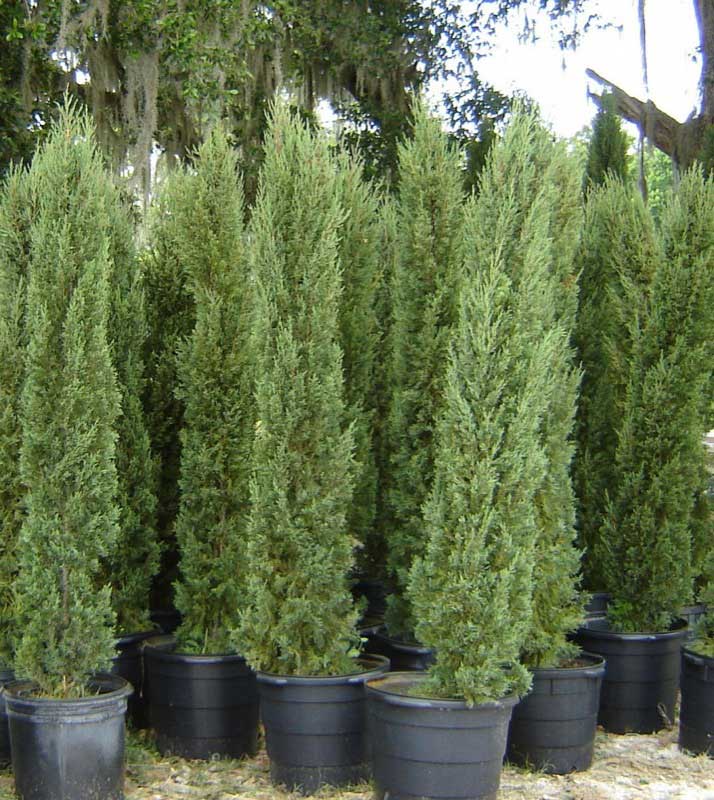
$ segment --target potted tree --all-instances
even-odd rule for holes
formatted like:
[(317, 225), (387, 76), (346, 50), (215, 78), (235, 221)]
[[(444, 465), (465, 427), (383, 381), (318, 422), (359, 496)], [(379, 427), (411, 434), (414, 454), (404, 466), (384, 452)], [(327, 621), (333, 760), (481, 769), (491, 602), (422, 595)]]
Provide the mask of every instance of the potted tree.
[(434, 484), (423, 512), (429, 540), (424, 555), (415, 561), (408, 586), (419, 640), (434, 649), (437, 658), (426, 673), (393, 673), (367, 684), (377, 797), (495, 798), (512, 707), (529, 686), (529, 675), (518, 659), (530, 626), (534, 547), (537, 531), (535, 496), (545, 477), (547, 461), (540, 432), (550, 401), (550, 366), (558, 336), (542, 332), (539, 320), (551, 298), (543, 290), (548, 280), (548, 220), (529, 214), (522, 240), (525, 268), (521, 280), (511, 280), (506, 259), (519, 210), (508, 194), (485, 188), (466, 213), (465, 260), (458, 320), (449, 354), (444, 405), (437, 432)]
[(711, 372), (714, 274), (711, 265), (711, 250), (700, 236), (710, 223), (702, 225), (701, 216), (708, 214), (701, 174), (694, 173), (682, 181), (681, 192), (663, 216), (663, 253), (655, 262), (651, 285), (643, 292), (633, 281), (623, 282), (621, 317), (626, 320), (631, 346), (627, 366), (622, 417), (615, 430), (612, 493), (608, 493), (594, 555), (602, 567), (612, 593), (607, 619), (580, 631), (577, 639), (586, 648), (608, 658), (599, 721), (613, 732), (651, 732), (672, 721), (679, 680), (680, 646), (687, 626), (676, 614), (692, 595), (692, 532), (696, 497), (707, 488), (702, 483), (704, 389)]
[(109, 228), (111, 221), (104, 188), (107, 179), (88, 118), (68, 104), (52, 127), (46, 143), (37, 154), (29, 174), (35, 213), (29, 232), (29, 273), (26, 306), (27, 346), (21, 404), (20, 476), (27, 493), (18, 544), (19, 569), (15, 589), (20, 633), (14, 659), (15, 672), (27, 679), (5, 686), (16, 791), (20, 798), (123, 798), (124, 715), (130, 687), (121, 677), (97, 672), (108, 666), (114, 651), (114, 624), (109, 587), (96, 588), (101, 559), (110, 557), (118, 536), (117, 485), (114, 426), (120, 409), (107, 334), (109, 311)]
[(254, 362), (256, 415), (246, 562), (249, 602), (233, 640), (257, 672), (272, 780), (310, 794), (323, 785), (353, 784), (369, 775), (363, 721), (364, 681), (387, 667), (384, 659), (355, 661), (359, 642), (355, 630), (357, 613), (350, 594), (348, 576), (354, 562), (355, 542), (346, 525), (354, 488), (354, 433), (345, 400), (338, 308), (342, 289), (338, 250), (338, 230), (342, 217), (339, 186), (327, 142), (316, 136), (281, 103), (272, 112), (257, 199), (250, 226), (252, 281), (255, 290), (252, 356)]
[(388, 410), (385, 435), (389, 460), (386, 475), (380, 476), (386, 485), (386, 514), (382, 521), (386, 545), (389, 588), (386, 617), (387, 631), (375, 640), (397, 667), (424, 668), (432, 656), (414, 640), (414, 620), (406, 588), (413, 559), (422, 553), (425, 543), (422, 507), (431, 489), (434, 465), (434, 431), (442, 400), (448, 341), (456, 314), (456, 280), (462, 255), (463, 194), (460, 152), (450, 143), (437, 118), (431, 118), (424, 104), (418, 102), (414, 108), (413, 137), (400, 144), (398, 157), (397, 254), (391, 279), (392, 316), (388, 344)]
[(198, 150), (193, 166), (174, 188), (177, 247), (176, 256), (192, 296), (196, 322), (190, 337), (181, 344), (178, 355), (178, 395), (184, 406), (179, 486), (180, 500), (176, 529), (180, 558), (175, 602), (182, 616), (174, 647), (147, 645), (145, 651), (151, 720), (160, 753), (207, 759), (216, 754), (237, 757), (254, 754), (257, 746), (258, 694), (254, 674), (229, 640), (247, 600), (245, 553), (249, 495), (250, 459), (254, 414), (246, 346), (250, 329), (250, 295), (243, 235), (243, 198), (237, 168), (237, 158), (221, 128), (215, 130)]

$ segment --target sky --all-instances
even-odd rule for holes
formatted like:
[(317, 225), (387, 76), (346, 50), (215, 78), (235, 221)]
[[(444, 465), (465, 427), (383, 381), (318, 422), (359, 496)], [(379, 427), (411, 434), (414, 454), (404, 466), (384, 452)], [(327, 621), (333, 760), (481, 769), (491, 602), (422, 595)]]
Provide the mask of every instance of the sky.
[[(598, 0), (594, 3), (603, 19), (618, 26), (604, 30), (592, 30), (585, 35), (576, 51), (561, 51), (557, 44), (557, 35), (550, 30), (547, 18), (539, 19), (538, 30), (540, 37), (536, 43), (518, 42), (518, 24), (504, 25), (496, 36), (491, 54), (480, 60), (477, 67), (482, 77), (506, 94), (520, 89), (538, 102), (544, 117), (560, 136), (571, 136), (591, 121), (596, 109), (587, 96), (588, 87), (599, 94), (600, 87), (587, 78), (585, 71), (588, 66), (634, 96), (647, 99), (643, 82), (637, 0)], [(700, 64), (697, 52), (697, 30), (692, 0), (646, 0), (646, 26), (650, 98), (660, 109), (683, 122), (698, 106), (698, 84)]]

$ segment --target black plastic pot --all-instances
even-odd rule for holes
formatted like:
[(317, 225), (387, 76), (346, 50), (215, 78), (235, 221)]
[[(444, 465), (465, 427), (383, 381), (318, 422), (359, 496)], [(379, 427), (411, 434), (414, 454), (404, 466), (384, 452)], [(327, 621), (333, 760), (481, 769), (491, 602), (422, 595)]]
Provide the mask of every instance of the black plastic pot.
[(605, 616), (607, 612), (607, 608), (611, 598), (611, 594), (606, 592), (595, 592), (590, 595), (590, 599), (586, 605), (585, 610), (587, 618), (595, 618)]
[(324, 786), (348, 786), (370, 778), (369, 752), (365, 728), (366, 714), (364, 685), (366, 681), (385, 674), (390, 667), (387, 658), (369, 655), (356, 659), (361, 671), (348, 675), (333, 677), (308, 677), (286, 676), (258, 673), (262, 719), (265, 730), (267, 751), (270, 759), (271, 781), (303, 794), (311, 794)]
[(681, 644), (687, 632), (686, 622), (679, 620), (669, 632), (655, 633), (622, 634), (611, 631), (607, 619), (592, 619), (577, 631), (575, 640), (585, 651), (604, 656), (607, 664), (602, 686), (598, 723), (612, 733), (651, 733), (673, 724), (675, 703), (679, 686)]
[(0, 768), (7, 767), (10, 763), (11, 755), (8, 720), (4, 696), (2, 689), (6, 684), (14, 680), (14, 674), (10, 669), (0, 666)]
[(117, 639), (116, 645), (118, 653), (112, 661), (112, 672), (126, 679), (133, 688), (133, 692), (128, 701), (127, 719), (134, 728), (139, 729), (149, 728), (148, 713), (148, 706), (145, 701), (143, 687), (143, 645), (145, 641), (159, 633), (156, 629), (123, 636)]
[(583, 653), (577, 659), (586, 663), (578, 667), (543, 669), (533, 669), (533, 685), (530, 693), (515, 706), (511, 720), (506, 757), (510, 762), (552, 774), (563, 774), (588, 769), (592, 762), (602, 680), (605, 672), (605, 663), (602, 657)]
[(510, 717), (518, 697), (506, 697), (499, 701), (470, 707), (463, 701), (422, 698), (412, 694), (424, 676), (408, 672), (390, 674), (367, 685), (369, 732), (372, 740), (375, 795), (378, 800), (413, 800), (417, 798), (460, 800), (492, 800), (497, 797)]
[(144, 647), (145, 693), (148, 698), (150, 724), (156, 733), (157, 748), (162, 755), (173, 755), (195, 759), (209, 759), (215, 755), (237, 758), (254, 755), (257, 751), (258, 695), (255, 675), (240, 655), (189, 655), (174, 652), (175, 642), (164, 637), (147, 640)]
[(164, 634), (172, 634), (180, 626), (182, 618), (180, 612), (175, 609), (155, 609), (150, 612), (150, 618), (151, 622), (158, 626)]
[(683, 607), (680, 612), (680, 616), (688, 623), (688, 629), (685, 641), (693, 641), (697, 635), (696, 625), (706, 616), (707, 607), (704, 603), (699, 603)]
[(700, 655), (688, 648), (683, 648), (682, 654), (681, 693), (679, 744), (681, 749), (697, 754), (705, 754), (714, 757), (714, 658)]
[(381, 655), (389, 659), (392, 671), (424, 671), (434, 662), (434, 652), (429, 648), (419, 644), (406, 642), (390, 637), (384, 626), (371, 630), (368, 635), (368, 642), (364, 649), (370, 654)]
[(89, 680), (88, 689), (97, 693), (80, 699), (60, 700), (32, 696), (36, 686), (29, 681), (16, 681), (7, 685), (5, 691), (9, 721), (15, 789), (19, 800), (123, 800), (125, 729), (124, 719), (131, 688), (122, 677), (111, 674), (100, 674)]

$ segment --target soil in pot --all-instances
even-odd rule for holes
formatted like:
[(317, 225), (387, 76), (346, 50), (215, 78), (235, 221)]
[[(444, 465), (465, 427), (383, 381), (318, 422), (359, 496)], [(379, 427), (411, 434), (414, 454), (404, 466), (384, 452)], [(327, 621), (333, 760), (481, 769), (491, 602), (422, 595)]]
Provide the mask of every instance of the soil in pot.
[(393, 638), (388, 635), (386, 627), (382, 626), (376, 629), (371, 629), (368, 634), (368, 641), (364, 648), (369, 654), (381, 655), (389, 659), (392, 671), (425, 671), (434, 661), (434, 650), (414, 642), (409, 642)]
[(601, 655), (607, 663), (602, 685), (598, 721), (607, 731), (614, 733), (652, 733), (673, 724), (676, 698), (679, 687), (681, 645), (687, 631), (686, 623), (679, 619), (669, 632), (626, 634), (611, 631), (606, 618), (590, 620), (576, 632), (575, 640), (584, 651)]
[(16, 794), (20, 800), (124, 800), (124, 784), (125, 712), (131, 688), (122, 677), (111, 674), (99, 674), (90, 680), (88, 687), (93, 693), (80, 699), (60, 700), (33, 696), (34, 685), (27, 681), (16, 681), (4, 687), (8, 713)]
[(372, 740), (375, 795), (378, 800), (412, 800), (418, 798), (440, 800), (495, 800), (497, 796), (511, 712), (518, 699), (514, 696), (490, 703), (469, 707), (464, 701), (427, 698), (416, 696), (421, 676), (413, 673), (392, 673), (367, 685), (369, 732)]
[(136, 729), (144, 729), (149, 727), (148, 714), (148, 707), (145, 701), (143, 685), (144, 681), (143, 676), (144, 672), (142, 651), (144, 642), (150, 638), (157, 636), (159, 631), (151, 630), (119, 637), (116, 642), (117, 654), (112, 661), (112, 672), (126, 679), (133, 688), (133, 692), (128, 701), (127, 721)]
[(563, 774), (588, 769), (592, 762), (602, 680), (605, 672), (605, 663), (602, 657), (583, 653), (573, 664), (551, 669), (534, 669), (532, 690), (514, 708), (509, 731), (507, 758), (509, 762), (551, 774)]
[(8, 683), (14, 680), (14, 673), (9, 669), (0, 665), (0, 768), (5, 768), (10, 764), (11, 756), (9, 730), (8, 720), (4, 695), (2, 691), (3, 687)]
[(241, 655), (189, 655), (174, 652), (175, 642), (170, 636), (147, 640), (144, 647), (145, 693), (148, 699), (150, 724), (156, 733), (156, 744), (161, 754), (197, 759), (209, 759), (215, 755), (237, 758), (254, 755), (257, 751), (258, 693), (255, 675)]
[(389, 661), (384, 657), (368, 655), (356, 659), (360, 670), (351, 675), (328, 677), (281, 676), (258, 672), (262, 720), (265, 728), (267, 749), (270, 760), (271, 779), (273, 783), (304, 794), (313, 794), (323, 786), (344, 787), (369, 779), (371, 774), (369, 750), (365, 727), (365, 682), (383, 675), (389, 670)]
[(714, 657), (707, 657), (699, 654), (685, 646), (682, 651), (681, 694), (679, 741), (679, 748), (695, 754), (706, 754), (714, 758)]

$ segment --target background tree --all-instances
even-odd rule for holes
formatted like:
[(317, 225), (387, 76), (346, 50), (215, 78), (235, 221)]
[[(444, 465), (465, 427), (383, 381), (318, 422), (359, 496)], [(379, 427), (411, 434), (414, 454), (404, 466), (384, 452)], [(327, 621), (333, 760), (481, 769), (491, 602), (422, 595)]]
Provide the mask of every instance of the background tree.
[(176, 635), (183, 651), (214, 654), (231, 652), (230, 631), (237, 626), (240, 612), (247, 602), (245, 556), (254, 415), (247, 346), (250, 332), (250, 285), (243, 239), (243, 199), (237, 168), (237, 157), (223, 131), (217, 129), (198, 150), (192, 171), (181, 178), (172, 211), (176, 218), (178, 258), (194, 301), (196, 320), (191, 336), (179, 345), (177, 394), (184, 404), (184, 426), (181, 432), (180, 506), (176, 526), (180, 557), (180, 577), (176, 585), (176, 604), (184, 619)]
[(592, 131), (588, 147), (584, 182), (586, 188), (602, 185), (609, 175), (626, 182), (628, 177), (629, 167), (628, 153), (630, 144), (628, 136), (624, 132), (619, 118), (615, 112), (615, 103), (613, 97), (605, 95), (601, 100), (601, 104), (593, 122)]
[(338, 235), (343, 216), (340, 200), (342, 192), (326, 141), (317, 137), (282, 104), (277, 104), (271, 123), (257, 201), (250, 227), (252, 278), (256, 294), (252, 349), (255, 355), (256, 413), (247, 568), (251, 603), (235, 636), (236, 647), (259, 670), (282, 674), (308, 675), (341, 674), (351, 672), (357, 614), (350, 595), (347, 576), (353, 566), (355, 541), (346, 524), (354, 488), (354, 431), (347, 418), (340, 340), (339, 316), (342, 285), (338, 255)]
[(391, 394), (387, 422), (387, 438), (390, 462), (387, 483), (388, 520), (385, 524), (387, 529), (388, 569), (393, 591), (388, 600), (387, 624), (392, 635), (412, 637), (414, 624), (405, 591), (413, 559), (425, 546), (422, 507), (431, 490), (435, 454), (433, 437), (443, 395), (447, 348), (456, 316), (458, 283), (463, 253), (463, 194), (459, 152), (451, 146), (437, 119), (431, 118), (422, 103), (415, 106), (414, 137), (399, 146), (398, 232), (397, 257), (392, 278), (392, 316), (389, 346), (389, 381)]
[(76, 114), (70, 105), (61, 115), (48, 140), (33, 162), (30, 178), (37, 203), (36, 216), (30, 232), (30, 267), (27, 300), (28, 341), (26, 377), (22, 395), (21, 479), (27, 488), (26, 509), (19, 540), (20, 567), (16, 590), (21, 632), (14, 665), (17, 673), (37, 681), (41, 694), (67, 696), (83, 692), (87, 674), (107, 666), (114, 651), (114, 626), (109, 587), (96, 588), (101, 559), (110, 557), (118, 536), (117, 478), (115, 464), (115, 425), (120, 406), (108, 340), (110, 251), (109, 233), (110, 214), (106, 206), (106, 176), (88, 118)]

